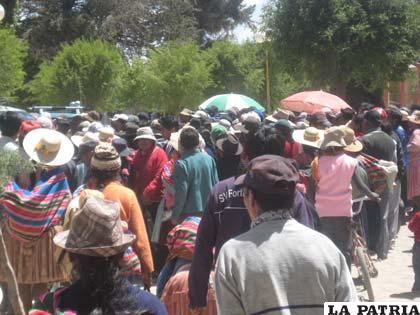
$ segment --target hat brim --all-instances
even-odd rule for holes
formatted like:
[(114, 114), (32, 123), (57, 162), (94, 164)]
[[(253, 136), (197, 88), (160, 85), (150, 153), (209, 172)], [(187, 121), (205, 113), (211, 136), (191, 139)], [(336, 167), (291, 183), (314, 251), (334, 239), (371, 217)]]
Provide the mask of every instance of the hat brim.
[(70, 138), (72, 142), (76, 147), (79, 147), (83, 142), (83, 136), (78, 135), (74, 135)]
[(274, 115), (269, 115), (271, 116), (267, 116), (265, 119), (266, 122), (272, 123), (276, 123), (279, 119), (277, 119), (274, 117), (272, 116)]
[(133, 243), (136, 238), (133, 234), (124, 234), (123, 237), (122, 243), (117, 245), (111, 246), (107, 246), (84, 248), (72, 248), (66, 247), (66, 244), (70, 230), (65, 231), (57, 233), (53, 240), (55, 245), (69, 252), (73, 253), (87, 256), (100, 257), (109, 257), (123, 252)]
[(130, 155), (130, 151), (129, 148), (125, 148), (124, 150), (119, 153), (120, 157), (126, 157)]
[(363, 149), (363, 145), (360, 141), (356, 140), (351, 144), (345, 147), (344, 146), (344, 151), (353, 153), (357, 152), (361, 152)]
[(304, 145), (312, 147), (319, 149), (323, 140), (323, 136), (321, 133), (319, 139), (315, 141), (309, 141), (305, 139), (304, 138), (304, 134), (305, 130), (294, 130), (292, 136), (293, 140), (298, 143)]
[(337, 141), (327, 141), (329, 142), (322, 143), (320, 148), (323, 149), (329, 148), (331, 147), (342, 148), (346, 147), (346, 145)]
[[(216, 146), (220, 151), (224, 152), (223, 147), (223, 142), (228, 140), (226, 139), (228, 138), (223, 138), (216, 141)], [(243, 148), (241, 144), (242, 143), (238, 143), (238, 147), (236, 152), (232, 155), (236, 156), (240, 155), (243, 151)]]
[(416, 117), (410, 116), (409, 115), (408, 120), (409, 122), (413, 124), (418, 124), (416, 125), (420, 124), (420, 120), (416, 119)]
[(153, 140), (156, 144), (157, 140), (155, 136), (147, 135), (140, 135), (142, 136), (138, 136), (134, 138), (134, 142), (135, 141), (143, 139), (152, 140)]
[(245, 127), (242, 123), (240, 123), (238, 124), (233, 127), (235, 131), (235, 132), (239, 132), (245, 134), (249, 134), (250, 131), (247, 129)]
[(235, 179), (234, 185), (238, 187), (242, 187), (245, 186), (245, 182), (246, 174), (242, 174), (244, 175), (241, 175)]
[[(61, 166), (69, 162), (73, 158), (74, 152), (74, 146), (70, 139), (61, 133), (57, 131), (49, 129), (40, 128), (30, 131), (25, 137), (23, 141), (23, 146), (24, 150), (30, 159), (42, 165), (47, 166)], [(60, 138), (61, 142), (60, 147), (58, 151), (50, 154), (43, 154), (37, 151), (36, 148), (37, 145), (43, 137), (53, 135)]]

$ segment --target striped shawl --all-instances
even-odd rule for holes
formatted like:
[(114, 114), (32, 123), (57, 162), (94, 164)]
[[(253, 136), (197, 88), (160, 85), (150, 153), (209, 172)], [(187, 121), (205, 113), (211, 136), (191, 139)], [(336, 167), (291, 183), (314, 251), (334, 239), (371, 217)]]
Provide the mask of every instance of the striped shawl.
[(20, 188), (16, 182), (12, 181), (6, 186), (5, 191), (0, 199), (1, 210), (6, 220), (10, 232), (13, 238), (22, 242), (31, 242), (40, 238), (50, 227), (61, 224), (63, 219), (69, 202), (71, 198), (71, 194), (66, 176), (61, 168), (57, 168), (44, 173), (31, 191)]

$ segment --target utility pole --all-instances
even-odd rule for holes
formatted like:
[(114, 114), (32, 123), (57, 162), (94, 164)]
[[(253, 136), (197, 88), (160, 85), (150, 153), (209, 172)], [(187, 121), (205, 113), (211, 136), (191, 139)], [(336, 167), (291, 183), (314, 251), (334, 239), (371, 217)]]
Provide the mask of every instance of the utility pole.
[(271, 112), (271, 101), (270, 88), (269, 69), (269, 55), (268, 48), (265, 48), (265, 78), (266, 96), (266, 102), (267, 110), (270, 114)]

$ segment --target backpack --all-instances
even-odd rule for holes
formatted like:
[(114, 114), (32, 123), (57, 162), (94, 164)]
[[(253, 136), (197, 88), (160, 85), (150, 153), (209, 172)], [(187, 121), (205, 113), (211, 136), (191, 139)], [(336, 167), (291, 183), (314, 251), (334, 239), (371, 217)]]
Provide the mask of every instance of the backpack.
[(382, 166), (380, 160), (372, 156), (362, 153), (358, 158), (358, 159), (362, 166), (365, 170), (368, 176), (369, 182), (369, 188), (380, 195), (386, 190), (388, 183), (388, 174), (386, 170)]

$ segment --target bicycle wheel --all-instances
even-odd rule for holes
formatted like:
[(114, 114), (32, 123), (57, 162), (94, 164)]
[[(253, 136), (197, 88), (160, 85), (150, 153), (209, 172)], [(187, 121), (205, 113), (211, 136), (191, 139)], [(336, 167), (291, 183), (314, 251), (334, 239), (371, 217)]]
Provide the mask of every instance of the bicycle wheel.
[(357, 248), (356, 249), (356, 255), (357, 255), (360, 266), (359, 266), (362, 272), (362, 275), (364, 286), (367, 291), (370, 303), (371, 302), (375, 302), (373, 289), (371, 284), (369, 272), (366, 261), (365, 253), (363, 249), (364, 248), (359, 247)]

